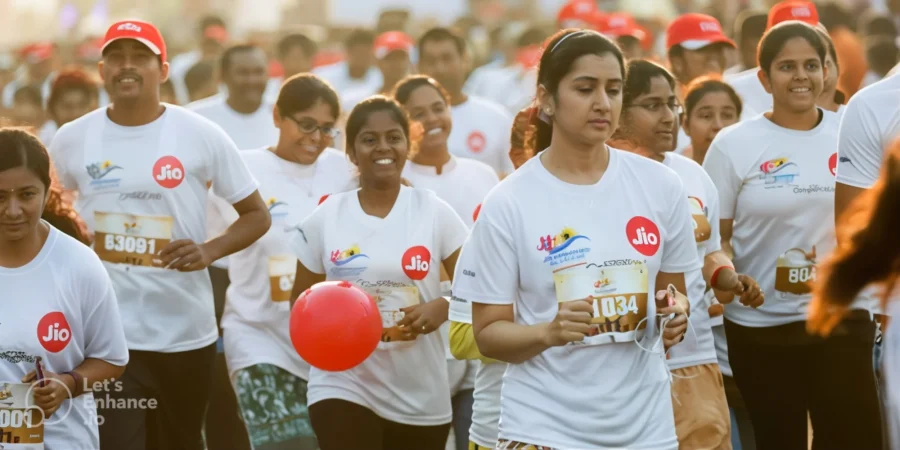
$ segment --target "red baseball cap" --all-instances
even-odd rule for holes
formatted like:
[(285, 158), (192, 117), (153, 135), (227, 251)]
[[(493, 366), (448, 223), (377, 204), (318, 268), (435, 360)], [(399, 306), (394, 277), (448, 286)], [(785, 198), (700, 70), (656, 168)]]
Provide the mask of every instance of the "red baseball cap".
[(397, 51), (401, 51), (406, 52), (412, 59), (415, 48), (415, 42), (405, 33), (398, 31), (389, 31), (381, 34), (374, 40), (375, 55), (378, 60), (383, 59), (392, 52)]
[(159, 30), (150, 23), (136, 20), (127, 20), (114, 23), (108, 29), (105, 35), (101, 49), (102, 53), (110, 44), (118, 40), (125, 39), (131, 39), (140, 42), (161, 58), (161, 62), (166, 62), (166, 44)]
[(767, 29), (771, 28), (776, 25), (782, 22), (794, 20), (801, 21), (811, 25), (816, 26), (819, 22), (819, 18), (817, 10), (814, 4), (809, 1), (794, 0), (790, 1), (784, 1), (777, 4), (771, 8), (768, 14)]
[(228, 40), (229, 36), (228, 32), (225, 27), (218, 25), (211, 25), (204, 29), (203, 34), (204, 38), (210, 39), (220, 44), (224, 44)]
[(21, 49), (21, 56), (28, 64), (36, 64), (47, 60), (54, 54), (55, 48), (54, 44), (51, 42), (40, 42), (27, 45)]
[(559, 29), (572, 28), (581, 28), (585, 24), (592, 25), (596, 24), (598, 8), (593, 0), (571, 0), (560, 8), (557, 15), (557, 24)]
[(736, 48), (735, 43), (723, 33), (721, 25), (716, 18), (708, 15), (696, 13), (682, 14), (670, 24), (666, 32), (666, 48), (670, 49), (678, 44), (688, 50), (697, 50), (716, 43), (723, 43)]
[(632, 16), (626, 13), (615, 13), (607, 16), (600, 30), (601, 33), (613, 38), (628, 36), (635, 38), (642, 41), (645, 39), (646, 35), (645, 31), (641, 29)]

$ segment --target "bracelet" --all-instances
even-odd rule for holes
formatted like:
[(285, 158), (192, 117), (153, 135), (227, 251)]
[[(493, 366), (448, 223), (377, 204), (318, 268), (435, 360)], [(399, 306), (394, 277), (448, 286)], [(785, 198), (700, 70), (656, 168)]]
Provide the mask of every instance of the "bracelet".
[(84, 393), (83, 384), (83, 376), (74, 371), (64, 372), (63, 375), (68, 375), (72, 377), (75, 383), (74, 391), (70, 393), (72, 398), (78, 397)]
[(728, 265), (724, 265), (719, 267), (714, 271), (712, 276), (710, 280), (710, 286), (715, 289), (716, 289), (716, 287), (718, 276), (721, 270), (727, 268), (733, 270), (734, 270), (734, 267)]

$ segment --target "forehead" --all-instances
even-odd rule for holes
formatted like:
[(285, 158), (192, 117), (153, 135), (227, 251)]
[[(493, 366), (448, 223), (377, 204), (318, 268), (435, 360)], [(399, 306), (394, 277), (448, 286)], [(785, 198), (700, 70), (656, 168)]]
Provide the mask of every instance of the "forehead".
[(254, 48), (237, 51), (230, 56), (231, 62), (236, 65), (238, 64), (243, 65), (266, 65), (266, 57), (264, 52), (258, 48)]
[(671, 86), (664, 76), (660, 75), (657, 75), (650, 78), (650, 82), (648, 91), (641, 94), (637, 98), (654, 97), (664, 97), (666, 98), (674, 96), (674, 92)]
[(776, 59), (818, 59), (819, 57), (814, 47), (803, 37), (794, 37), (787, 40), (776, 55)]
[(147, 46), (136, 40), (132, 39), (119, 39), (114, 41), (107, 46), (104, 53), (115, 51), (122, 51), (139, 52), (154, 53)]
[(415, 88), (410, 94), (409, 100), (408, 102), (409, 106), (420, 106), (423, 104), (430, 104), (436, 102), (442, 102), (443, 100), (437, 89), (430, 85), (422, 85)]
[(459, 54), (455, 41), (450, 38), (440, 38), (438, 39), (429, 39), (422, 43), (420, 50), (423, 54), (437, 54), (450, 53)]
[(590, 78), (597, 79), (601, 81), (622, 81), (622, 66), (616, 57), (610, 53), (605, 53), (601, 55), (590, 54), (581, 56), (575, 60), (570, 70), (562, 80), (575, 80), (585, 78)]
[(369, 115), (366, 121), (360, 129), (360, 134), (367, 133), (383, 133), (396, 130), (402, 131), (402, 125), (391, 112), (382, 110), (383, 111), (375, 111)]
[(697, 108), (706, 107), (730, 107), (735, 108), (736, 106), (728, 93), (721, 91), (715, 91), (704, 94), (697, 104)]
[(32, 187), (39, 188), (43, 186), (42, 182), (38, 176), (26, 167), (22, 166), (2, 171), (0, 171), (0, 192), (7, 192), (13, 190), (30, 188)]

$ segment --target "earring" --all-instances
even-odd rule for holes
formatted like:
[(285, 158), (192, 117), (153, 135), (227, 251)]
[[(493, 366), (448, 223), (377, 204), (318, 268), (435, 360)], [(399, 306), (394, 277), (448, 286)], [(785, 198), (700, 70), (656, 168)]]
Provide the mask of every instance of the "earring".
[(548, 107), (545, 107), (543, 111), (544, 113), (545, 114), (549, 116), (552, 115), (552, 108)]

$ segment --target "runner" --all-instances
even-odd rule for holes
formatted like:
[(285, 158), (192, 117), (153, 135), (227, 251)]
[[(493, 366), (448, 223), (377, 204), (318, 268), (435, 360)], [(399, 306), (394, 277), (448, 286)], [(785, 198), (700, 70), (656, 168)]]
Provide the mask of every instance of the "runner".
[[(504, 376), (498, 448), (517, 449), (530, 445), (557, 448), (637, 448), (678, 449), (664, 349), (681, 341), (687, 326), (687, 299), (679, 293), (667, 300), (666, 287), (686, 293), (684, 273), (699, 268), (683, 184), (672, 170), (641, 157), (606, 147), (605, 142), (615, 130), (620, 112), (625, 69), (619, 46), (593, 30), (562, 30), (551, 39), (540, 61), (538, 95), (541, 114), (534, 114), (536, 130), (529, 153), (546, 148), (490, 192), (462, 252), (453, 289), (454, 302), (472, 304), (474, 337), (484, 356), (511, 363)], [(667, 306), (657, 309), (655, 297)], [(638, 185), (634, 180), (653, 180)]]
[(846, 99), (846, 95), (838, 89), (838, 80), (841, 72), (834, 44), (832, 40), (823, 26), (817, 26), (816, 28), (827, 50), (825, 61), (825, 65), (827, 69), (824, 81), (823, 91), (816, 104), (823, 109), (836, 113), (839, 117), (843, 115), (844, 105)]
[(501, 106), (480, 98), (466, 95), (463, 91), (467, 69), (468, 59), (465, 39), (457, 33), (445, 28), (433, 28), (422, 35), (417, 44), (421, 58), (418, 68), (420, 72), (435, 79), (448, 90), (452, 107), (451, 110), (454, 127), (448, 142), (449, 149), (455, 156), (474, 159), (490, 166), (502, 177), (514, 171), (509, 156), (508, 132), (512, 125), (512, 118)]
[(693, 220), (693, 229), (699, 258), (704, 268), (686, 273), (686, 279), (692, 314), (690, 318), (691, 327), (684, 342), (669, 351), (667, 363), (675, 378), (672, 388), (676, 428), (681, 448), (731, 449), (730, 423), (722, 376), (718, 366), (709, 310), (712, 306), (713, 292), (706, 292), (708, 284), (725, 294), (739, 295), (741, 303), (755, 307), (763, 303), (759, 287), (752, 278), (734, 271), (730, 258), (721, 252), (718, 225), (718, 195), (715, 187), (700, 165), (685, 157), (669, 151), (674, 144), (673, 128), (676, 116), (681, 114), (675, 95), (675, 79), (665, 68), (645, 60), (634, 60), (629, 63), (623, 97), (623, 111), (619, 127), (610, 143), (662, 163), (676, 172), (684, 184)]
[[(452, 156), (448, 146), (448, 137), (452, 132), (453, 125), (450, 110), (450, 96), (435, 80), (418, 74), (407, 78), (396, 85), (393, 97), (403, 106), (411, 120), (421, 125), (424, 135), (417, 145), (417, 150), (404, 166), (403, 177), (414, 187), (432, 190), (442, 199), (448, 203), (471, 229), (476, 219), (482, 202), (490, 190), (499, 183), (498, 176), (491, 167), (478, 161)], [(468, 448), (470, 426), (472, 421), (472, 408), (474, 384), (478, 366), (475, 361), (458, 360), (448, 351), (447, 355), (453, 412), (453, 425), (457, 450), (464, 450)], [(444, 340), (449, 342), (450, 323), (446, 322), (441, 329)], [(449, 274), (442, 274), (442, 281), (447, 280), (446, 295), (450, 295)]]
[(352, 110), (356, 104), (373, 95), (380, 94), (388, 95), (396, 84), (411, 72), (415, 59), (415, 43), (411, 37), (400, 31), (391, 31), (380, 34), (375, 40), (375, 55), (382, 82), (380, 86), (364, 86), (351, 90), (338, 90), (341, 94), (342, 107), (348, 111)]
[[(120, 306), (130, 353), (130, 364), (121, 379), (121, 388), (105, 393), (115, 399), (157, 399), (158, 409), (105, 409), (101, 438), (104, 448), (131, 448), (136, 447), (202, 449), (201, 425), (207, 404), (217, 335), (211, 286), (206, 267), (213, 261), (249, 246), (269, 229), (270, 218), (254, 180), (242, 162), (234, 144), (220, 128), (184, 108), (159, 103), (159, 85), (167, 76), (165, 43), (155, 26), (138, 20), (114, 23), (107, 31), (100, 70), (113, 103), (62, 127), (54, 138), (51, 150), (63, 186), (78, 193), (77, 207), (95, 236), (94, 248), (112, 278)], [(207, 240), (205, 210), (209, 181), (215, 194), (233, 203), (240, 217), (223, 235)], [(156, 434), (146, 429), (146, 420), (157, 420)]]
[(318, 52), (318, 45), (311, 39), (305, 35), (300, 33), (293, 33), (284, 37), (278, 42), (276, 50), (277, 59), (281, 66), (283, 71), (283, 75), (278, 77), (271, 78), (268, 82), (266, 90), (266, 98), (270, 98), (274, 102), (278, 96), (282, 85), (284, 81), (298, 74), (312, 72), (315, 57)]
[(316, 283), (326, 280), (348, 280), (371, 293), (378, 301), (385, 329), (379, 347), (360, 366), (339, 373), (311, 368), (308, 397), (310, 418), (322, 450), (444, 450), (450, 426), (451, 412), (445, 345), (437, 331), (447, 319), (449, 304), (441, 295), (440, 265), (453, 274), (459, 250), (469, 231), (454, 210), (431, 191), (401, 186), (401, 174), (410, 149), (410, 133), (406, 114), (395, 101), (377, 95), (359, 104), (350, 114), (347, 124), (347, 155), (358, 168), (360, 189), (331, 196), (302, 223), (291, 244), (299, 259), (292, 298)]
[(758, 448), (804, 448), (808, 445), (807, 411), (811, 420), (815, 448), (881, 449), (881, 421), (872, 363), (875, 326), (864, 303), (853, 305), (858, 309), (841, 324), (846, 332), (821, 341), (806, 335), (805, 323), (810, 295), (809, 281), (814, 280), (818, 256), (828, 254), (834, 246), (833, 208), (834, 196), (832, 189), (836, 164), (837, 116), (815, 106), (824, 86), (826, 49), (815, 27), (794, 21), (776, 25), (765, 34), (759, 49), (760, 79), (775, 101), (773, 110), (718, 133), (703, 164), (719, 191), (721, 210), (721, 236), (726, 252), (733, 251), (735, 267), (759, 280), (767, 302), (756, 310), (735, 304), (726, 305), (725, 329), (728, 339), (729, 361), (752, 420)]
[(375, 65), (374, 42), (376, 37), (372, 31), (361, 29), (356, 29), (351, 32), (344, 42), (344, 52), (346, 56), (346, 60), (325, 66), (316, 68), (313, 72), (329, 83), (335, 91), (342, 94), (362, 88), (376, 90), (383, 84), (381, 73)]
[[(309, 365), (298, 356), (288, 333), (290, 312), (289, 303), (296, 262), (288, 250), (292, 234), (291, 227), (310, 214), (324, 196), (345, 190), (351, 184), (353, 173), (345, 155), (329, 147), (337, 134), (335, 126), (339, 117), (338, 95), (321, 79), (311, 74), (301, 74), (287, 80), (280, 92), (274, 117), (281, 134), (275, 146), (242, 152), (242, 156), (251, 172), (260, 181), (260, 190), (267, 202), (274, 223), (267, 234), (249, 247), (231, 256), (229, 272), (232, 279), (222, 320), (225, 350), (228, 368), (254, 450), (279, 449), (317, 450), (316, 439), (309, 421), (306, 399)], [(283, 404), (289, 408), (278, 408), (276, 404)]]
[(646, 33), (637, 23), (632, 15), (625, 13), (613, 13), (605, 16), (598, 30), (605, 35), (615, 40), (622, 49), (625, 56), (628, 60), (641, 58), (645, 55), (642, 45), (643, 40), (647, 38)]
[(47, 112), (50, 119), (42, 127), (39, 134), (41, 141), (47, 146), (52, 140), (53, 136), (60, 126), (64, 125), (84, 115), (98, 107), (99, 90), (97, 84), (84, 70), (78, 69), (62, 71), (54, 80), (47, 104)]
[(745, 10), (738, 14), (735, 20), (735, 40), (738, 46), (739, 62), (724, 71), (723, 75), (729, 75), (739, 73), (756, 67), (757, 61), (757, 57), (756, 53), (759, 42), (766, 29), (767, 15), (765, 11)]
[[(96, 383), (109, 383), (122, 374), (129, 359), (124, 333), (112, 284), (97, 256), (76, 240), (66, 235), (42, 219), (42, 214), (50, 213), (47, 202), (51, 187), (51, 165), (48, 153), (38, 139), (21, 130), (0, 128), (0, 283), (3, 287), (3, 319), (0, 332), (0, 415), (4, 424), (0, 439), (5, 444), (41, 444), (48, 449), (98, 449), (99, 445), (96, 404), (90, 389)], [(29, 409), (36, 404), (44, 413)]]

